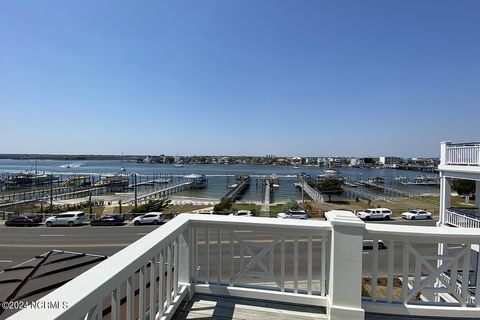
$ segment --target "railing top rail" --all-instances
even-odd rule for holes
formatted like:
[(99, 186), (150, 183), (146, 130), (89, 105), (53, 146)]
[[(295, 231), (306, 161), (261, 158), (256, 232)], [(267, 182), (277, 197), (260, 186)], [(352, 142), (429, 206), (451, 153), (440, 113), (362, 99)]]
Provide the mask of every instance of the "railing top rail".
[[(124, 282), (159, 251), (165, 246), (175, 239), (177, 235), (185, 230), (188, 226), (189, 219), (187, 215), (180, 215), (165, 225), (151, 232), (109, 258), (83, 273), (74, 279), (42, 298), (38, 301), (64, 301), (69, 304), (67, 309), (43, 309), (35, 310), (34, 319), (55, 319), (61, 316), (64, 319), (78, 319), (85, 314), (84, 306), (94, 306), (113, 290), (117, 288), (119, 284)], [(31, 319), (33, 313), (29, 309), (25, 309), (14, 314), (10, 319)]]
[(452, 147), (470, 146), (480, 146), (480, 141), (478, 142), (472, 142), (456, 143), (451, 143), (447, 144), (447, 148)]
[(382, 224), (366, 223), (366, 235), (379, 237), (384, 236), (396, 236), (406, 238), (404, 239), (422, 238), (422, 241), (437, 241), (439, 238), (447, 240), (466, 241), (472, 240), (477, 243), (480, 242), (480, 229), (474, 228), (470, 228), (466, 229), (462, 228), (445, 228), (425, 226), (405, 226), (389, 224)]
[(256, 228), (261, 227), (266, 228), (300, 230), (318, 230), (320, 229), (331, 230), (331, 224), (327, 221), (304, 220), (290, 219), (276, 219), (260, 217), (237, 217), (231, 216), (209, 215), (204, 215), (188, 214), (190, 221), (196, 225), (204, 224), (221, 225), (240, 228), (244, 227), (247, 228)]
[(468, 218), (467, 219), (480, 222), (480, 217), (469, 214), (447, 209), (446, 211), (447, 213), (456, 215), (461, 216), (464, 218)]

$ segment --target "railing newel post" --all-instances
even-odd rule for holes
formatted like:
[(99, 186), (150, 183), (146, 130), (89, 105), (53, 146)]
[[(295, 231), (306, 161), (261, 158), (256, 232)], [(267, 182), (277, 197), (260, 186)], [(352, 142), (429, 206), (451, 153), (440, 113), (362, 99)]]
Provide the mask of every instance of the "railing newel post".
[(363, 235), (365, 231), (365, 223), (349, 211), (333, 210), (325, 214), (332, 227), (330, 258), (328, 297), (327, 315), (331, 320), (350, 319), (364, 319), (365, 313), (362, 307), (362, 283)]

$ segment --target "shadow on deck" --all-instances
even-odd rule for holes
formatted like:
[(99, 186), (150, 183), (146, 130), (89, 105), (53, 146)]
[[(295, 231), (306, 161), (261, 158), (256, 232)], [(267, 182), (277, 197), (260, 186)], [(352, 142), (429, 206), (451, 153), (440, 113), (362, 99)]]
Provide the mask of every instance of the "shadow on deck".
[(323, 319), (327, 319), (325, 308), (319, 307), (302, 306), (290, 304), (258, 300), (216, 296), (210, 295), (196, 294), (191, 301), (184, 301), (179, 307), (173, 319), (257, 319), (268, 320), (272, 319), (279, 320), (287, 320), (296, 319), (300, 320)]
[[(315, 307), (259, 300), (227, 297), (201, 294), (196, 294), (191, 301), (184, 301), (178, 308), (172, 319), (180, 320), (187, 319), (216, 319), (220, 320), (235, 319), (289, 320), (293, 319), (297, 320), (328, 319), (325, 308), (321, 307)], [(423, 317), (401, 316), (367, 313), (364, 320), (379, 320), (383, 319), (394, 320), (428, 320), (439, 319), (434, 317)], [(461, 318), (449, 318), (452, 319), (463, 319)]]

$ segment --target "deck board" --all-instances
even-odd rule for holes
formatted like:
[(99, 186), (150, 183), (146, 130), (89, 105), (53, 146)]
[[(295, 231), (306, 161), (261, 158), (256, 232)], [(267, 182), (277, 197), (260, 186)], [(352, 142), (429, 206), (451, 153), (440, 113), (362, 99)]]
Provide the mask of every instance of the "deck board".
[(319, 307), (300, 306), (291, 304), (255, 300), (196, 294), (191, 301), (184, 301), (172, 319), (216, 319), (220, 320), (231, 319), (251, 319), (274, 320), (287, 320), (296, 319), (300, 320), (327, 319), (325, 312), (325, 308)]

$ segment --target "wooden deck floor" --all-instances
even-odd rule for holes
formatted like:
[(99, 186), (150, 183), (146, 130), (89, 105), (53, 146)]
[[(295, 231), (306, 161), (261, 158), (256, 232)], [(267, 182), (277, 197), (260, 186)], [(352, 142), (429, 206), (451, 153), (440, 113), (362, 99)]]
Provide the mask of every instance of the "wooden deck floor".
[(233, 319), (292, 320), (291, 319), (305, 320), (320, 319), (327, 319), (325, 312), (325, 308), (320, 308), (264, 301), (215, 296), (196, 294), (191, 301), (185, 301), (179, 307), (173, 319), (216, 319), (220, 320)]
[[(249, 299), (245, 299), (208, 295), (196, 294), (191, 301), (184, 301), (177, 310), (173, 318), (178, 320), (189, 319), (215, 319), (219, 320), (236, 319), (287, 320), (300, 320), (327, 319), (325, 308), (304, 306), (266, 301)], [(381, 320), (385, 319), (392, 320), (438, 320), (438, 318), (430, 317), (409, 317), (367, 313), (364, 320)], [(446, 320), (454, 318), (442, 318)]]

